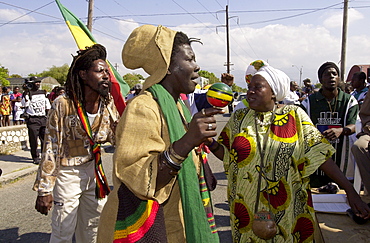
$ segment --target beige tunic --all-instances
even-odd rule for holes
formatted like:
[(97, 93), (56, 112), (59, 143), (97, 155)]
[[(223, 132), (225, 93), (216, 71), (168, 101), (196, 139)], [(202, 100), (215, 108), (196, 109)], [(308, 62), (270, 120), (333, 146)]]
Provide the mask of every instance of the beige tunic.
[[(167, 125), (159, 106), (150, 93), (145, 90), (144, 94), (138, 96), (131, 100), (126, 108), (118, 125), (116, 134), (117, 142), (116, 151), (114, 155), (114, 170), (113, 174), (114, 182), (114, 189), (109, 196), (106, 204), (100, 219), (98, 234), (98, 242), (112, 242), (118, 206), (117, 190), (122, 182), (138, 197), (144, 200), (148, 199), (152, 199), (157, 201), (163, 205), (168, 242), (185, 242), (185, 234), (180, 193), (176, 176), (167, 185), (157, 192), (155, 190), (158, 165), (158, 155), (170, 146), (170, 140)], [(193, 154), (194, 161), (199, 174), (199, 159)]]

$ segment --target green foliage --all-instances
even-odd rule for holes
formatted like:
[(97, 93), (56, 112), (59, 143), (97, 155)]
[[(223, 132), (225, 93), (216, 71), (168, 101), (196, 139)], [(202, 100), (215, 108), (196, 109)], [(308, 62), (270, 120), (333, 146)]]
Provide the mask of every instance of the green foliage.
[(216, 77), (216, 75), (215, 74), (204, 70), (201, 70), (197, 73), (202, 77), (207, 78), (209, 80), (209, 84), (214, 84), (212, 83), (220, 82), (220, 79)]
[(18, 74), (14, 74), (10, 75), (10, 78), (22, 78), (22, 76)]
[(46, 90), (47, 92), (51, 92), (53, 88), (49, 85), (42, 85), (41, 88), (41, 90)]
[[(0, 64), (0, 81), (3, 87), (4, 86), (9, 86), (10, 83), (9, 82), (6, 78), (9, 78), (9, 70)], [(3, 85), (6, 84), (8, 85)]]
[(2, 80), (2, 87), (6, 87), (10, 86), (10, 81), (7, 80), (7, 79), (3, 79), (5, 80)]
[(32, 75), (30, 74), (29, 76), (49, 77), (51, 77), (55, 78), (62, 86), (66, 82), (69, 66), (68, 64), (65, 64), (59, 67), (58, 67), (54, 65), (48, 70), (42, 72), (36, 75)]
[(37, 76), (35, 77), (40, 76), (40, 75), (36, 73), (31, 73), (26, 76), (28, 77)]
[(247, 90), (246, 88), (242, 88), (239, 86), (238, 86), (234, 83), (231, 88), (232, 88), (232, 91), (235, 92), (240, 92), (244, 93), (248, 91)]
[(315, 87), (320, 89), (322, 86), (322, 84), (321, 83), (317, 83), (316, 85), (315, 83)]
[(144, 80), (144, 77), (140, 74), (132, 73), (128, 73), (124, 75), (123, 76), (124, 81), (128, 84), (130, 88), (133, 88), (134, 85), (141, 82), (140, 81), (140, 80)]

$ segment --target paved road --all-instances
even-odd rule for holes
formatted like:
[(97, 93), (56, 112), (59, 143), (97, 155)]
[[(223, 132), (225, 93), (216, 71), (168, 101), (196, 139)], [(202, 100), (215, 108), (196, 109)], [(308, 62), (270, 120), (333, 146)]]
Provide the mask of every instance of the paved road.
[[(11, 184), (7, 184), (0, 188), (0, 242), (19, 242), (36, 243), (48, 242), (51, 230), (50, 221), (51, 223), (50, 214), (46, 216), (40, 214), (34, 208), (36, 193), (31, 190), (34, 180), (35, 174), (25, 177)], [(229, 208), (226, 199), (227, 181), (223, 171), (222, 162), (217, 159), (212, 155), (209, 156), (210, 165), (218, 181), (217, 188), (212, 193), (216, 222), (219, 232), (221, 242), (227, 243), (232, 242), (231, 238), (229, 218)], [(112, 182), (111, 174), (112, 168), (112, 153), (104, 153), (102, 158), (104, 166), (109, 182)], [(217, 131), (219, 132), (228, 120), (227, 116), (217, 115)]]

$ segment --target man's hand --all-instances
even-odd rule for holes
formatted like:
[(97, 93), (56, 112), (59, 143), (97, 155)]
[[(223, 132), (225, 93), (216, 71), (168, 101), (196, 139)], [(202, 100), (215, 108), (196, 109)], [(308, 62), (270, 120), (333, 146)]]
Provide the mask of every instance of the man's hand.
[(234, 76), (232, 74), (226, 73), (222, 73), (221, 76), (221, 82), (225, 83), (226, 84), (231, 87), (233, 85), (234, 81)]
[(343, 128), (331, 128), (329, 129), (324, 131), (323, 133), (324, 137), (330, 141), (332, 141), (338, 139), (341, 134), (342, 134)]
[(53, 197), (50, 193), (50, 195), (42, 196), (38, 196), (36, 201), (35, 208), (36, 210), (42, 214), (47, 215), (50, 210), (52, 206), (53, 201)]

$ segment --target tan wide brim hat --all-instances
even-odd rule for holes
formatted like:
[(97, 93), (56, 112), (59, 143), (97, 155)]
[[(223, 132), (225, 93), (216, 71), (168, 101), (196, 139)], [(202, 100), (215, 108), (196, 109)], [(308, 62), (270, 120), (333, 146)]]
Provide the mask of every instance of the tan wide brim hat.
[(133, 30), (123, 47), (122, 54), (122, 60), (125, 67), (131, 69), (143, 68), (145, 72), (150, 75), (145, 81), (143, 85), (143, 91), (155, 84), (160, 82), (166, 75), (169, 67), (174, 39), (177, 32), (166, 27), (159, 25), (158, 27), (151, 25), (144, 25)]

